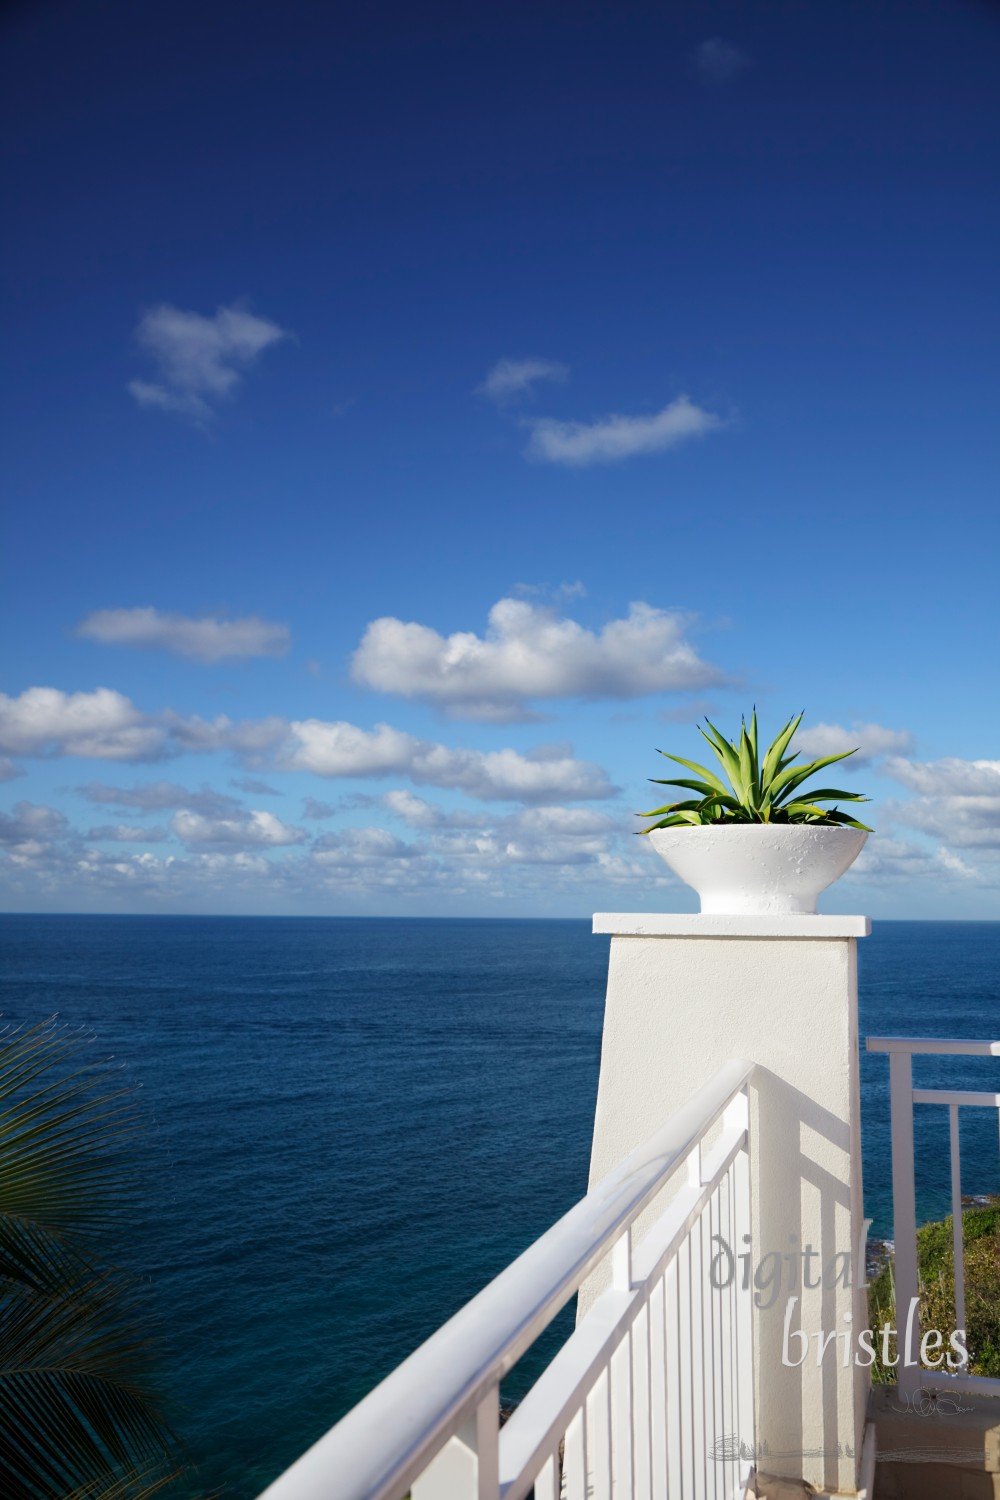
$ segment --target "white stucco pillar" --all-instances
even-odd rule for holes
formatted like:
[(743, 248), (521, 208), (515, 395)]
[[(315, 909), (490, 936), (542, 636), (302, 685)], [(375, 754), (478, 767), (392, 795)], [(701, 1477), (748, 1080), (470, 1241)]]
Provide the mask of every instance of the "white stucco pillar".
[[(768, 1256), (794, 1256), (798, 1279), (791, 1285), (791, 1262), (781, 1259), (781, 1286), (772, 1307), (755, 1312), (757, 1432), (740, 1436), (768, 1450), (759, 1467), (828, 1490), (851, 1494), (857, 1487), (868, 1386), (867, 1371), (854, 1364), (858, 1332), (867, 1325), (863, 1268), (850, 1263), (850, 1287), (842, 1286), (845, 1262), (833, 1258), (855, 1252), (864, 1239), (861, 1164), (856, 941), (870, 932), (870, 919), (852, 916), (748, 916), (599, 914), (593, 931), (612, 935), (591, 1171), (592, 1185), (655, 1130), (732, 1056), (760, 1064), (751, 1099), (754, 1266)], [(811, 1335), (808, 1356), (799, 1368), (783, 1362), (788, 1297), (797, 1296), (788, 1327)], [(843, 1368), (844, 1338), (832, 1343), (817, 1367), (816, 1334), (852, 1332), (850, 1365)], [(820, 1286), (802, 1287), (802, 1252), (808, 1250), (810, 1278)], [(797, 1359), (803, 1341), (791, 1338), (787, 1353)], [(764, 1266), (763, 1278), (776, 1269), (773, 1259)]]

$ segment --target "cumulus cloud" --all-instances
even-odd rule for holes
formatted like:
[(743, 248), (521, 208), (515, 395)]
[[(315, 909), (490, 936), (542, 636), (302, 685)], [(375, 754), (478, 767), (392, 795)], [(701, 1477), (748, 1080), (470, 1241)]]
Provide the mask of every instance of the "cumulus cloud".
[(312, 719), (293, 722), (284, 766), (330, 777), (374, 777), (403, 775), (415, 783), (460, 790), (480, 800), (508, 800), (532, 803), (602, 799), (615, 793), (601, 767), (564, 755), (557, 758), (537, 758), (508, 749), (487, 752), (451, 747), (421, 739), (382, 723), (369, 732), (344, 721), (330, 722)]
[(115, 824), (117, 825), (102, 825), (91, 828), (86, 835), (87, 840), (98, 842), (143, 843), (155, 843), (164, 841), (167, 837), (167, 829), (160, 827), (146, 827), (139, 825)]
[(286, 654), (291, 643), (288, 626), (253, 616), (229, 620), (218, 616), (193, 617), (160, 611), (152, 607), (139, 608), (99, 610), (86, 617), (77, 628), (77, 635), (107, 644), (167, 650), (182, 656), (208, 663), (236, 657), (280, 656)]
[(704, 82), (714, 85), (725, 84), (742, 72), (750, 65), (751, 59), (738, 48), (718, 37), (713, 37), (702, 42), (693, 54), (694, 66)]
[(877, 833), (870, 837), (865, 847), (845, 878), (864, 883), (887, 880), (922, 881), (954, 877), (966, 882), (989, 883), (989, 879), (947, 847), (928, 848), (903, 839)]
[(454, 716), (499, 722), (529, 718), (525, 705), (530, 700), (575, 698), (592, 699), (627, 699), (660, 692), (697, 689), (726, 681), (722, 671), (701, 659), (685, 637), (692, 617), (639, 602), (631, 604), (626, 618), (611, 621), (596, 633), (544, 606), (522, 599), (504, 598), (492, 607), (484, 636), (462, 631), (446, 637), (425, 625), (384, 616), (369, 625), (351, 663), (353, 679), (366, 687), (432, 703)]
[(863, 850), (844, 878), (851, 880), (868, 881), (886, 878), (919, 879), (935, 873), (935, 861), (933, 851), (908, 841), (877, 832), (870, 836)]
[[(455, 748), (417, 738), (383, 723), (369, 731), (344, 721), (270, 719), (234, 723), (223, 715), (213, 721), (181, 717), (167, 711), (154, 720), (141, 714), (123, 695), (104, 688), (91, 693), (65, 694), (55, 689), (32, 688), (14, 700), (0, 694), (0, 748), (33, 755), (67, 755), (128, 761), (154, 760), (186, 750), (202, 753), (227, 749), (251, 767), (310, 771), (328, 777), (405, 776), (415, 783), (458, 789), (482, 800), (511, 800), (529, 803), (599, 799), (615, 793), (600, 767), (574, 759), (568, 747), (546, 748), (523, 755), (509, 749), (487, 752)], [(196, 808), (189, 795), (168, 782), (149, 788), (88, 788), (91, 799), (150, 810), (167, 807)]]
[(229, 750), (251, 767), (264, 762), (288, 734), (288, 722), (275, 716), (263, 720), (233, 721), (223, 714), (210, 721), (194, 716), (185, 717), (168, 709), (156, 715), (144, 714), (124, 695), (108, 688), (68, 694), (54, 688), (32, 687), (14, 699), (0, 693), (0, 750), (35, 756), (71, 756), (137, 762), (162, 760), (186, 751), (201, 753)]
[(262, 796), (283, 796), (279, 790), (256, 778), (248, 777), (232, 778), (230, 784), (249, 795)]
[(893, 757), (885, 762), (884, 770), (908, 789), (918, 794), (913, 800), (889, 805), (888, 811), (894, 819), (940, 839), (944, 845), (954, 848), (1000, 848), (1000, 761), (986, 759), (971, 761), (953, 758), (921, 763), (901, 757)]
[(588, 423), (547, 418), (524, 418), (524, 424), (532, 431), (526, 454), (532, 459), (578, 467), (597, 463), (618, 461), (638, 455), (664, 451), (690, 439), (703, 436), (726, 425), (722, 417), (696, 405), (682, 394), (658, 412), (644, 416), (609, 415)]
[(502, 358), (490, 370), (477, 392), (501, 403), (530, 394), (538, 381), (563, 382), (568, 376), (568, 367), (561, 363), (536, 357), (520, 359)]
[(341, 833), (328, 833), (315, 841), (312, 857), (315, 861), (328, 867), (338, 865), (358, 866), (376, 864), (383, 860), (410, 860), (427, 852), (406, 844), (387, 830), (373, 826), (358, 828), (350, 828)]
[(168, 709), (159, 718), (169, 732), (172, 749), (203, 753), (229, 750), (247, 764), (256, 768), (268, 764), (273, 753), (288, 734), (288, 722), (275, 715), (261, 720), (234, 721), (221, 714), (213, 720), (205, 720), (197, 716), (181, 716)]
[[(647, 889), (667, 883), (665, 867), (654, 860), (629, 857), (636, 843), (616, 820), (592, 808), (541, 805), (474, 815), (445, 812), (411, 793), (343, 800), (343, 804), (394, 807), (418, 834), (407, 840), (381, 827), (351, 827), (304, 844), (302, 831), (242, 809), (218, 818), (176, 811), (173, 830), (186, 846), (180, 854), (126, 847), (141, 842), (129, 823), (91, 829), (86, 844), (55, 810), (21, 806), (0, 825), (7, 842), (7, 858), (0, 860), (0, 877), (9, 900), (20, 906), (38, 901), (70, 903), (75, 910), (107, 910), (109, 901), (122, 910), (241, 910), (265, 901), (271, 909), (327, 911), (331, 892), (344, 909), (371, 910), (384, 896), (423, 904), (429, 896), (497, 900), (501, 911), (512, 896), (543, 903), (558, 891), (582, 890), (585, 881)], [(145, 835), (158, 838), (164, 830), (150, 829)]]
[(132, 761), (157, 760), (167, 753), (165, 728), (149, 721), (123, 694), (103, 687), (90, 692), (65, 693), (54, 688), (32, 687), (15, 699), (0, 693), (0, 749), (19, 755), (74, 755), (92, 758)]
[(223, 816), (238, 811), (240, 806), (237, 799), (205, 787), (197, 792), (175, 783), (160, 781), (129, 787), (110, 786), (103, 783), (90, 783), (76, 789), (87, 800), (95, 804), (124, 808), (138, 812), (164, 811), (183, 808), (200, 812), (208, 816)]
[(802, 728), (796, 733), (794, 748), (799, 749), (807, 756), (817, 758), (856, 748), (856, 752), (846, 764), (847, 768), (868, 764), (886, 755), (904, 755), (911, 751), (914, 743), (912, 734), (906, 730), (894, 730), (872, 723), (856, 723), (849, 729), (836, 724), (820, 723), (814, 726)]
[(917, 762), (901, 757), (891, 757), (883, 768), (891, 776), (912, 791), (931, 797), (953, 796), (984, 797), (988, 799), (1000, 797), (1000, 760), (985, 759), (969, 761), (958, 758), (946, 758), (933, 762)]
[(188, 809), (180, 809), (171, 818), (171, 830), (188, 846), (238, 847), (245, 848), (256, 846), (274, 848), (303, 843), (307, 838), (305, 832), (284, 823), (268, 811), (254, 810), (231, 817), (210, 817)]
[(381, 799), (382, 806), (414, 829), (427, 830), (449, 828), (480, 828), (483, 823), (483, 818), (461, 810), (450, 811), (431, 804), (406, 789), (399, 789), (386, 793)]
[(318, 821), (327, 819), (334, 816), (338, 810), (336, 806), (307, 796), (303, 802), (303, 816), (308, 819)]
[(953, 851), (941, 846), (936, 852), (936, 858), (941, 866), (950, 874), (956, 875), (965, 880), (979, 880), (981, 872), (969, 864)]
[(290, 336), (272, 321), (254, 315), (241, 305), (220, 306), (211, 318), (163, 303), (145, 312), (135, 332), (139, 344), (155, 363), (156, 381), (135, 379), (127, 387), (138, 405), (182, 414), (203, 425), (212, 417), (217, 403), (233, 396), (245, 370), (250, 367), (264, 350)]
[(29, 841), (62, 837), (69, 831), (68, 821), (63, 813), (51, 807), (21, 801), (16, 804), (10, 814), (0, 812), (0, 843), (7, 845), (18, 845)]
[(505, 858), (518, 863), (570, 866), (597, 863), (607, 855), (609, 840), (619, 828), (616, 821), (594, 810), (551, 806), (525, 809), (505, 821), (499, 828)]
[(106, 687), (95, 687), (92, 693), (65, 693), (54, 687), (29, 687), (17, 698), (0, 693), (0, 749), (33, 756), (80, 756), (100, 760), (162, 760), (185, 751), (230, 750), (250, 765), (265, 758), (289, 732), (285, 719), (275, 717), (234, 722), (223, 713), (209, 721), (194, 715), (187, 718), (168, 709), (159, 714), (145, 714), (125, 695)]

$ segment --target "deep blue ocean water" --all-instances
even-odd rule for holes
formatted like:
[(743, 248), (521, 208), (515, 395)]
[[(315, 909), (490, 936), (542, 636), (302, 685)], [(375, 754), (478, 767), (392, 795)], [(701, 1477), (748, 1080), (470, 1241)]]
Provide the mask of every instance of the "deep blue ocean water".
[[(145, 1213), (115, 1248), (119, 1259), (150, 1273), (165, 1333), (160, 1379), (207, 1486), (225, 1486), (230, 1500), (248, 1500), (586, 1190), (609, 939), (593, 937), (586, 921), (548, 921), (10, 916), (0, 918), (4, 962), (0, 1009), (11, 1023), (52, 1015), (93, 1028), (101, 1047), (127, 1062), (153, 1122), (145, 1147)], [(860, 947), (862, 1034), (995, 1037), (1000, 1029), (1000, 923), (880, 923)], [(886, 1058), (862, 1056), (866, 1203), (876, 1233), (891, 1234)], [(925, 1218), (948, 1212), (947, 1110), (917, 1109), (919, 1209)], [(965, 1191), (1000, 1192), (996, 1114), (968, 1109), (962, 1118)], [(998, 1064), (989, 1059), (917, 1060), (916, 1083), (997, 1089)]]

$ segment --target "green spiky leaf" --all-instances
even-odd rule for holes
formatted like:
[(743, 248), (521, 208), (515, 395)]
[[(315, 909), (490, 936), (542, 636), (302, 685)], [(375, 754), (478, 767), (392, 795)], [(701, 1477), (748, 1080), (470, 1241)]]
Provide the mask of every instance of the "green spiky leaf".
[(663, 751), (658, 752), (696, 775), (698, 780), (653, 778), (654, 783), (698, 794), (700, 801), (682, 801), (639, 815), (663, 820), (649, 828), (684, 824), (740, 822), (781, 823), (797, 822), (868, 828), (837, 809), (822, 807), (821, 803), (863, 802), (869, 800), (861, 794), (832, 788), (800, 791), (808, 780), (824, 768), (857, 753), (852, 750), (824, 756), (800, 765), (798, 753), (789, 747), (804, 714), (800, 713), (789, 718), (761, 758), (757, 715), (754, 708), (749, 724), (743, 720), (738, 742), (727, 740), (709, 719), (698, 729), (721, 766), (722, 778), (700, 764)]

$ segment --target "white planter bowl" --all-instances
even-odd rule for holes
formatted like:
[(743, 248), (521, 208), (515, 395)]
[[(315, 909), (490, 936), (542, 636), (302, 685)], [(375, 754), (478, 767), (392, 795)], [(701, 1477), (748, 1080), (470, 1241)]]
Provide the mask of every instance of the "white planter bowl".
[(708, 825), (657, 829), (648, 835), (654, 848), (681, 880), (699, 892), (702, 913), (725, 914), (814, 914), (818, 895), (845, 872), (859, 854), (867, 838), (867, 832), (851, 828), (807, 825)]

